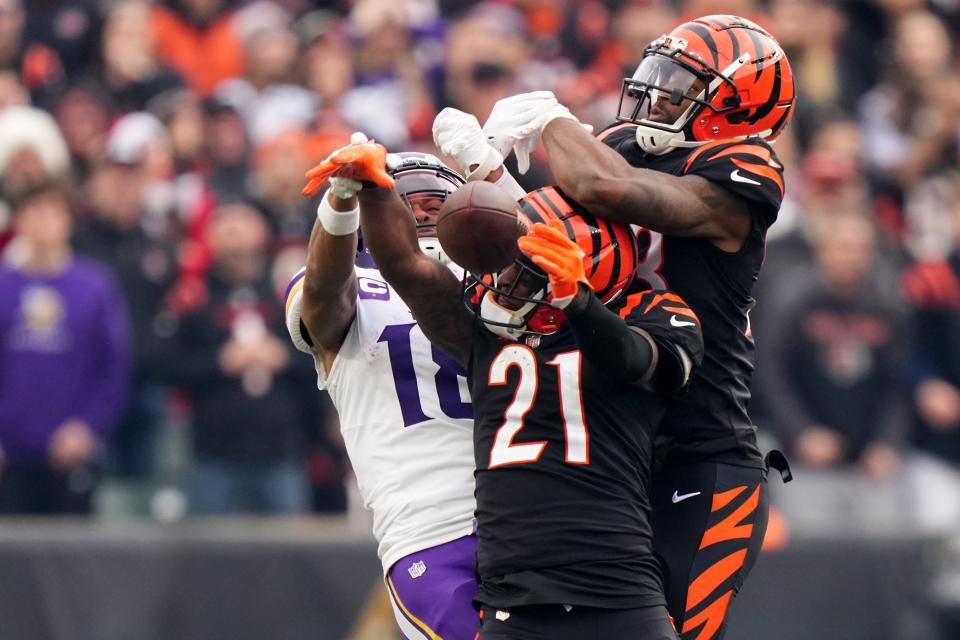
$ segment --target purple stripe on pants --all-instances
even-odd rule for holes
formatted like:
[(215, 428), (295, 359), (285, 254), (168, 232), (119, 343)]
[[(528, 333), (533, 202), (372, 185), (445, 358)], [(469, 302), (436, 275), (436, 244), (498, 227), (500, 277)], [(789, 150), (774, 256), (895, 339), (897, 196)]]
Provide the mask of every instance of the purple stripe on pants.
[(387, 575), (403, 615), (414, 626), (421, 629), (425, 626), (434, 634), (445, 640), (473, 640), (479, 627), (479, 615), (472, 605), (472, 601), (477, 592), (477, 584), (475, 572), (476, 536), (472, 535), (411, 554), (397, 561), (390, 569)]

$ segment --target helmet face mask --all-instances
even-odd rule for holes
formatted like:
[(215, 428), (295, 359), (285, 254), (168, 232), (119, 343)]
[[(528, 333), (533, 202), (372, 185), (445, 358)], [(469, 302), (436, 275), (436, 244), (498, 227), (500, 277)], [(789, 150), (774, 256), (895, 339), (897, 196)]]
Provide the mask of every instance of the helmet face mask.
[(696, 147), (713, 140), (753, 137), (762, 137), (771, 142), (782, 131), (792, 113), (794, 90), (792, 73), (784, 53), (773, 37), (752, 22), (733, 16), (707, 16), (687, 23), (651, 43), (634, 75), (623, 82), (617, 120), (636, 124), (638, 145), (648, 153), (661, 154), (678, 147)]
[(562, 325), (565, 319), (563, 311), (550, 306), (551, 290), (546, 274), (524, 257), (520, 257), (512, 264), (497, 274), (489, 274), (481, 277), (468, 273), (464, 274), (464, 299), (479, 296), (480, 311), (479, 318), (491, 332), (509, 339), (518, 339), (525, 335), (540, 336), (555, 333)]
[[(614, 302), (629, 286), (636, 268), (638, 255), (635, 236), (627, 226), (596, 218), (565, 197), (559, 190), (549, 187), (532, 192), (519, 201), (530, 228), (535, 223), (545, 223), (551, 220), (563, 221), (568, 237), (584, 251), (584, 268), (595, 294), (605, 305)], [(525, 336), (540, 336), (554, 334), (563, 327), (566, 317), (563, 311), (551, 306), (552, 293), (547, 274), (522, 254), (510, 265), (496, 274), (464, 274), (464, 300), (466, 305), (492, 333), (511, 340), (518, 340)]]
[[(437, 158), (430, 154), (414, 152), (405, 152), (394, 155), (396, 161), (391, 170), (391, 174), (396, 182), (396, 191), (415, 219), (420, 247), (422, 252), (446, 264), (450, 262), (436, 237), (435, 212), (448, 196), (465, 184), (465, 180), (460, 174), (446, 166)], [(434, 214), (430, 222), (417, 221), (415, 211), (416, 207)]]

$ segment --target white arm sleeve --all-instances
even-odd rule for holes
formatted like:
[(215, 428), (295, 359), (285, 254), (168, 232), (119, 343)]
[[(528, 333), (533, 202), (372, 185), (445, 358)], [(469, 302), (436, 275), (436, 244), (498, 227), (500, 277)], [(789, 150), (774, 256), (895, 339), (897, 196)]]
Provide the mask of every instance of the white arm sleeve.
[(285, 317), (287, 330), (295, 347), (300, 351), (311, 355), (315, 353), (312, 347), (312, 343), (301, 320), (301, 311), (303, 287), (305, 275), (305, 267), (302, 267), (294, 276), (288, 286), (285, 298)]

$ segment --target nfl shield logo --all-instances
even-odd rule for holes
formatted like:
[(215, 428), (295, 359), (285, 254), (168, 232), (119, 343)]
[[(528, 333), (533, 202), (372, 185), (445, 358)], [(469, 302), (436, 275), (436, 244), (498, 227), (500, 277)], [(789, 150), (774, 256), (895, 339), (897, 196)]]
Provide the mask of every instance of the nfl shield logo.
[(426, 564), (422, 561), (417, 561), (411, 565), (408, 569), (408, 571), (412, 578), (418, 578), (423, 575), (426, 571)]

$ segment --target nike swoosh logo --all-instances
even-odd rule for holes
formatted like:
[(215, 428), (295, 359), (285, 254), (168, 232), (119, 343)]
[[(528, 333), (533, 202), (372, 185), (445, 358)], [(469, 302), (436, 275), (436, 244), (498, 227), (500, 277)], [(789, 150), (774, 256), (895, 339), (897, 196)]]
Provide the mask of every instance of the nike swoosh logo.
[(687, 499), (702, 494), (699, 491), (681, 495), (678, 495), (678, 491), (675, 491), (672, 497), (672, 502), (675, 504)]
[(681, 327), (694, 326), (696, 322), (686, 321), (682, 321), (678, 319), (676, 315), (672, 315), (670, 319), (670, 324), (675, 327)]
[(740, 175), (739, 170), (734, 170), (730, 175), (731, 180), (738, 182), (755, 185), (757, 186), (761, 186), (761, 183), (750, 178), (746, 177)]

